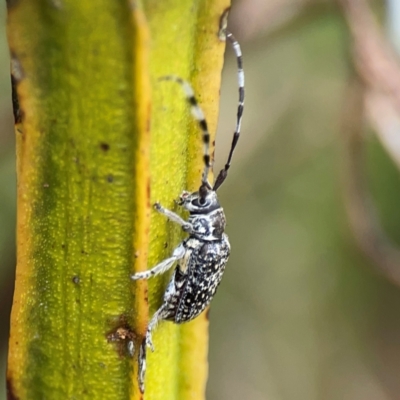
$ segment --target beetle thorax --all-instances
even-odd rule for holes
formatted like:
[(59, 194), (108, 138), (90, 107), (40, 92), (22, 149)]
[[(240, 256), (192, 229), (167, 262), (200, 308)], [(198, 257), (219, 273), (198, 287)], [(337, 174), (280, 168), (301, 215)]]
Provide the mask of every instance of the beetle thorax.
[(211, 241), (221, 240), (225, 227), (226, 222), (223, 210), (218, 201), (217, 193), (210, 189), (203, 198), (200, 196), (199, 192), (183, 192), (180, 197), (180, 205), (190, 212), (189, 223), (194, 227), (194, 233), (191, 234), (200, 240)]
[(201, 240), (208, 241), (216, 241), (221, 240), (225, 229), (226, 221), (223, 209), (221, 207), (206, 214), (191, 213), (189, 217), (189, 222), (193, 227), (195, 232), (192, 235)]

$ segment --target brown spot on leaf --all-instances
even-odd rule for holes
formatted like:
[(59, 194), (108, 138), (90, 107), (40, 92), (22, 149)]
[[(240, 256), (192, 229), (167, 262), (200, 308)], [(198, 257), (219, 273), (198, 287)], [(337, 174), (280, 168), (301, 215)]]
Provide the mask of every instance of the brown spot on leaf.
[(100, 144), (101, 151), (102, 149), (105, 153), (106, 152), (110, 149), (110, 145), (108, 143), (102, 142)]
[(116, 343), (118, 353), (120, 357), (127, 355), (128, 349), (128, 344), (135, 341), (137, 336), (136, 334), (130, 325), (127, 316), (122, 314), (111, 324), (116, 325), (106, 334), (106, 338), (108, 343)]
[(19, 399), (16, 395), (14, 391), (14, 388), (12, 383), (12, 379), (9, 377), (7, 377), (6, 386), (7, 396), (7, 400), (19, 400)]
[(147, 188), (146, 186), (147, 192), (147, 204), (149, 208), (150, 206), (150, 198), (151, 192), (150, 183), (148, 180), (147, 184)]
[(23, 111), (20, 109), (18, 96), (17, 91), (17, 82), (16, 78), (12, 75), (11, 76), (12, 99), (12, 103), (14, 119), (15, 124), (21, 123), (23, 118)]
[(125, 327), (119, 327), (119, 328), (115, 330), (115, 331), (107, 336), (108, 341), (110, 342), (124, 340), (129, 338), (130, 339), (134, 339), (135, 336), (133, 332), (129, 329)]
[(112, 183), (114, 180), (114, 178), (112, 174), (109, 174), (107, 177), (107, 182)]

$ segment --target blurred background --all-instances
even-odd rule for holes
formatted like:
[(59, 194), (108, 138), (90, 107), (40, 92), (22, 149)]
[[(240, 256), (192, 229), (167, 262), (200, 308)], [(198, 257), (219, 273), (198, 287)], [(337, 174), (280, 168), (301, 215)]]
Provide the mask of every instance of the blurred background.
[[(255, 400), (379, 400), (400, 399), (400, 68), (395, 51), (400, 49), (400, 1), (328, 0), (235, 0), (230, 17), (230, 28), (242, 44), (246, 78), (246, 103), (242, 134), (229, 178), (219, 193), (227, 215), (232, 254), (224, 279), (211, 309), (208, 400), (248, 399)], [(12, 299), (15, 259), (15, 154), (8, 55), (5, 32), (5, 2), (0, 2), (0, 349), (1, 353), (0, 376), (4, 376), (10, 307)], [(232, 51), (228, 48), (223, 80), (220, 120), (216, 156), (217, 171), (225, 162), (235, 124), (237, 100), (236, 66)], [(5, 398), (4, 380), (0, 378), (0, 400)]]
[(15, 262), (16, 187), (15, 158), (14, 121), (12, 111), (9, 55), (5, 29), (6, 9), (5, 1), (0, 1), (0, 8), (0, 378), (0, 400), (6, 399), (5, 378), (9, 322), (14, 284)]

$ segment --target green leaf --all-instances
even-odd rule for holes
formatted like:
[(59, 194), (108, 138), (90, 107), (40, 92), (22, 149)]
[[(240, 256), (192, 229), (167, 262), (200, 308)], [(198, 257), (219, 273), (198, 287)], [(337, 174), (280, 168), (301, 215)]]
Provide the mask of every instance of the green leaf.
[[(9, 2), (8, 36), (12, 58), (12, 69), (19, 108), (15, 103), (18, 177), (17, 275), (12, 316), (7, 378), (10, 398), (29, 399), (139, 399), (136, 358), (128, 357), (126, 346), (130, 336), (137, 347), (144, 334), (148, 319), (160, 304), (168, 277), (161, 277), (149, 282), (132, 282), (128, 277), (133, 271), (143, 270), (165, 258), (183, 237), (180, 229), (152, 211), (151, 204), (158, 200), (171, 209), (181, 190), (198, 188), (202, 168), (200, 132), (193, 121), (179, 87), (157, 80), (162, 74), (176, 74), (192, 82), (209, 122), (211, 132), (215, 133), (224, 44), (218, 40), (219, 19), (228, 5), (228, 1), (145, 1), (143, 6), (129, 1), (21, 0)], [(149, 355), (145, 397), (153, 399), (204, 399), (207, 368), (207, 319), (204, 313), (196, 320), (182, 327), (167, 323), (162, 323), (154, 335), (155, 353)]]

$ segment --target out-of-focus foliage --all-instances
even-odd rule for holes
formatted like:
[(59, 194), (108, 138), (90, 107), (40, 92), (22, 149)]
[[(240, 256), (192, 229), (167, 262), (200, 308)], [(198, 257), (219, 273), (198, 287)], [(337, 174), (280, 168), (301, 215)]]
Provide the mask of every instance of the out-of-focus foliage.
[[(344, 25), (337, 13), (326, 12), (272, 40), (264, 35), (243, 43), (246, 78), (246, 109), (242, 135), (228, 181), (219, 191), (228, 219), (227, 231), (232, 243), (232, 255), (223, 281), (211, 310), (208, 400), (241, 399), (264, 400), (386, 400), (397, 398), (399, 390), (400, 350), (400, 291), (374, 271), (373, 267), (356, 247), (344, 209), (340, 174), (342, 165), (341, 138), (341, 113), (349, 73), (348, 42)], [(385, 228), (394, 240), (400, 243), (400, 183), (399, 174), (372, 133), (366, 132), (369, 184)], [(237, 87), (234, 57), (228, 56), (223, 81), (219, 134), (217, 138), (217, 167), (224, 163), (234, 126)], [(8, 243), (12, 243), (13, 221), (0, 229), (9, 233)], [(0, 243), (10, 253), (1, 260), (12, 258), (12, 246)], [(6, 162), (5, 152), (0, 151), (0, 168)], [(1, 104), (9, 106), (4, 100), (10, 95), (1, 91)], [(13, 179), (9, 178), (8, 193), (14, 193)], [(7, 87), (9, 81), (0, 81), (0, 88)], [(0, 75), (8, 80), (7, 72)]]
[[(11, 101), (11, 91), (10, 82), (8, 49), (5, 32), (5, 26), (6, 6), (5, 2), (1, 2), (0, 7), (0, 321), (3, 321), (0, 325), (0, 375), (5, 377), (5, 371), (10, 312), (13, 288), (15, 260), (15, 218), (16, 202), (15, 195), (16, 191), (15, 178), (15, 156), (13, 124)], [(6, 399), (5, 390), (5, 379), (0, 379), (0, 400)]]
[[(373, 267), (356, 248), (344, 209), (341, 178), (343, 155), (341, 151), (341, 120), (349, 73), (348, 40), (343, 22), (337, 14), (327, 13), (272, 40), (262, 36), (243, 46), (246, 77), (246, 106), (243, 130), (236, 163), (232, 167), (230, 179), (220, 192), (228, 220), (228, 230), (232, 244), (232, 256), (222, 285), (211, 310), (209, 400), (248, 398), (255, 400), (268, 399), (342, 400), (395, 398), (398, 390), (400, 319), (399, 290), (373, 271)], [(400, 183), (399, 174), (373, 135), (366, 132), (369, 184), (385, 227), (395, 240), (400, 243)], [(231, 58), (223, 80), (220, 132), (225, 137), (217, 136), (217, 164), (226, 154), (225, 136), (229, 138), (234, 118), (235, 65)]]

